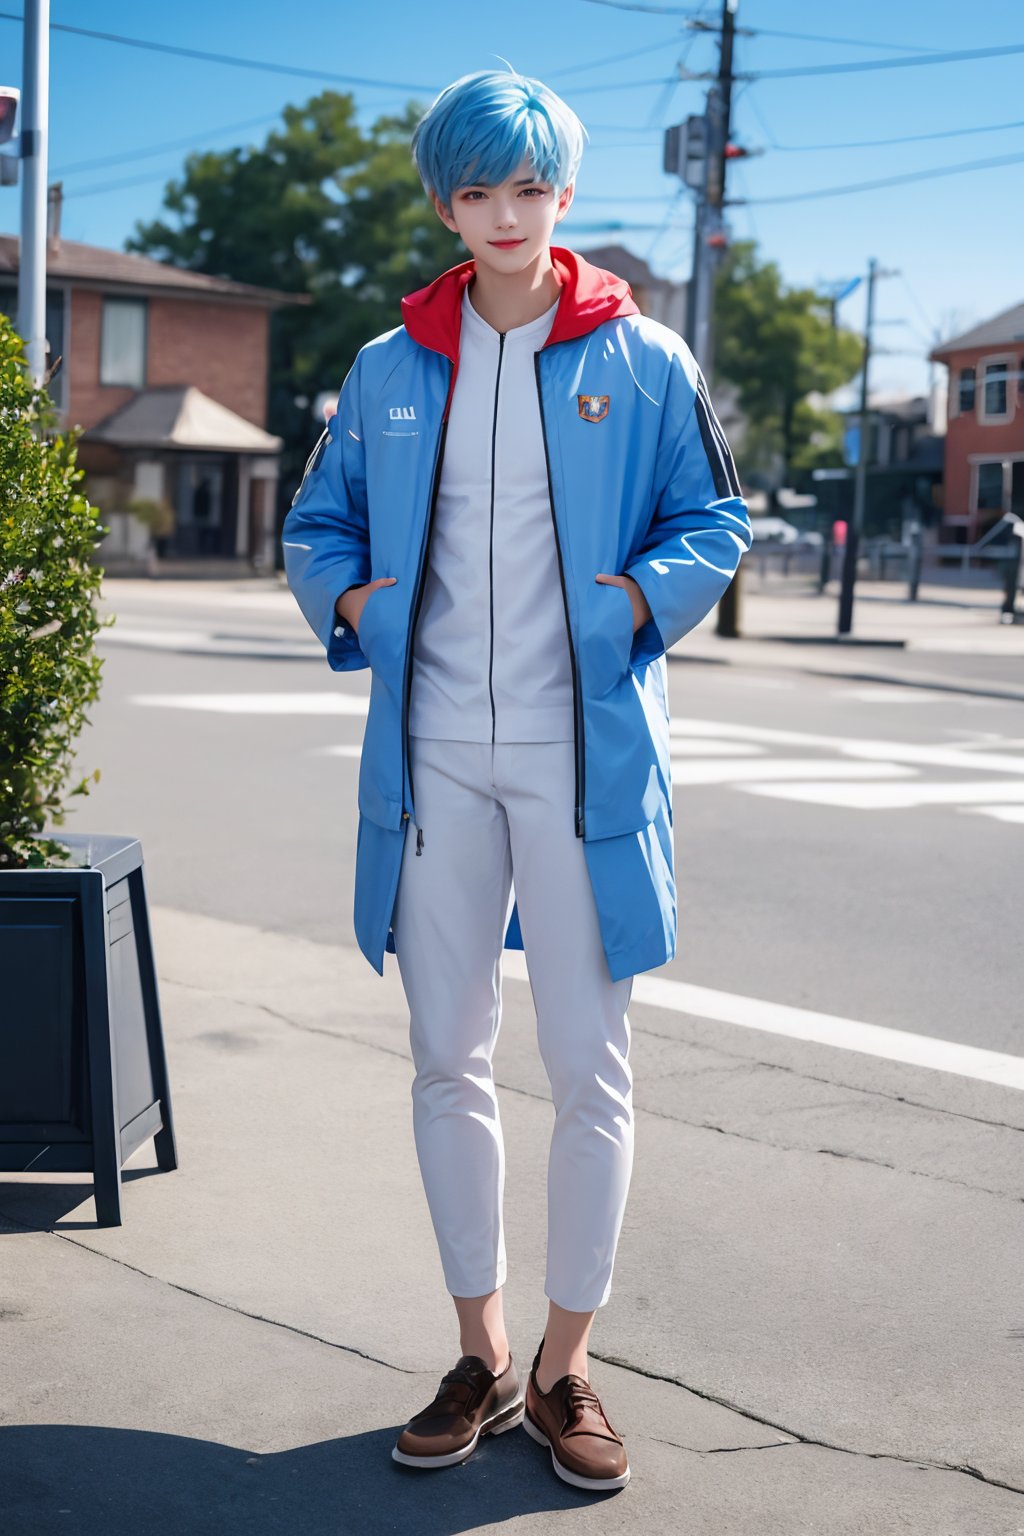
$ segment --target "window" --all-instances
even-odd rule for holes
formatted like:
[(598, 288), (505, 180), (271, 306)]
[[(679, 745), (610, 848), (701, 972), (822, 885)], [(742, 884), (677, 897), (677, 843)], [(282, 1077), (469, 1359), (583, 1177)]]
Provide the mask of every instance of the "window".
[(146, 326), (146, 300), (103, 298), (100, 369), (100, 384), (142, 388), (145, 382)]
[[(45, 333), (47, 344), (44, 367), (48, 370), (60, 355), (64, 358), (60, 367), (48, 386), (48, 392), (55, 405), (61, 410), (65, 409), (68, 371), (68, 360), (64, 345), (65, 289), (46, 287), (45, 313)], [(0, 312), (7, 316), (13, 325), (17, 327), (17, 286), (16, 282), (0, 281)]]
[(960, 413), (973, 411), (975, 403), (975, 370), (972, 366), (960, 369), (959, 378), (959, 409)]
[(985, 368), (985, 386), (984, 409), (986, 417), (1005, 416), (1008, 412), (1008, 364), (1004, 361), (987, 364)]
[(1002, 512), (1004, 504), (1003, 500), (1004, 468), (1000, 461), (979, 463), (977, 475), (977, 510), (982, 511), (988, 510)]

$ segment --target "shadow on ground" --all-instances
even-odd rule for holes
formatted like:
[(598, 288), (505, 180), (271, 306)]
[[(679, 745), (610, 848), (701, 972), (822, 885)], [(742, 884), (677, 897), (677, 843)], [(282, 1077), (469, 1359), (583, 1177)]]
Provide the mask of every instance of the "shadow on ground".
[(47, 1536), (58, 1531), (84, 1536), (182, 1536), (279, 1536), (293, 1532), (308, 1536), (402, 1532), (404, 1536), (451, 1536), (526, 1515), (561, 1510), (614, 1497), (575, 1492), (555, 1479), (547, 1452), (519, 1430), (483, 1439), (470, 1460), (456, 1467), (426, 1473), (401, 1467), (390, 1458), (399, 1426), (268, 1455), (173, 1435), (81, 1425), (25, 1425), (0, 1429), (0, 1481), (5, 1530), (16, 1536)]

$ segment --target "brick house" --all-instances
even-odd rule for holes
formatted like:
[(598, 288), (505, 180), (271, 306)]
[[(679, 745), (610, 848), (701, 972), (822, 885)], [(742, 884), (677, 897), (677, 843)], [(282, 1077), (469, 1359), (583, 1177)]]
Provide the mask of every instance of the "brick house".
[[(167, 503), (173, 510), (175, 527), (160, 547), (162, 554), (182, 560), (219, 558), (272, 568), (275, 557), (275, 501), (282, 439), (266, 431), (270, 313), (286, 304), (311, 302), (308, 295), (288, 294), (177, 268), (143, 256), (65, 240), (60, 238), (59, 229), (48, 236), (46, 315), (48, 365), (61, 355), (64, 362), (49, 386), (64, 427), (82, 425), (77, 462), (86, 473), (84, 488), (111, 530), (97, 550), (98, 562), (113, 570), (145, 564), (150, 547), (150, 530), (126, 509), (134, 499)], [(15, 235), (0, 234), (0, 310), (16, 320), (19, 241)]]
[(1024, 517), (1024, 304), (1020, 304), (933, 349), (929, 356), (949, 368), (949, 402), (945, 457), (944, 532), (950, 539), (974, 544), (1005, 513), (1013, 512)]

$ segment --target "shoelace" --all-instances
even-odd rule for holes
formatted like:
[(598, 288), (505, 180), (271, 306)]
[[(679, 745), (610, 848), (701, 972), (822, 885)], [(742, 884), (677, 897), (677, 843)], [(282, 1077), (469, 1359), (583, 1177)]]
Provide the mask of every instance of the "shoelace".
[(604, 1413), (599, 1397), (590, 1385), (581, 1381), (569, 1381), (566, 1391), (566, 1406), (572, 1417), (571, 1429), (577, 1429), (582, 1422), (584, 1413), (587, 1408), (592, 1408), (608, 1431), (615, 1437), (619, 1438)]
[[(468, 1407), (475, 1397), (483, 1391), (485, 1386), (478, 1373), (473, 1372), (470, 1368), (457, 1366), (445, 1374), (442, 1378), (438, 1392), (438, 1398), (450, 1398), (462, 1407)], [(453, 1389), (462, 1385), (469, 1389), (468, 1395), (463, 1398)]]

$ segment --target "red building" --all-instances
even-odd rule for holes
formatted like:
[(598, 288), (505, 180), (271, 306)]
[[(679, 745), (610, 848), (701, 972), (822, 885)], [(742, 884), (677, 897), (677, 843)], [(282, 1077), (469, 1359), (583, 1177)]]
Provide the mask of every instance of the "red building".
[[(161, 504), (173, 514), (173, 529), (160, 546), (164, 554), (181, 559), (217, 557), (274, 566), (274, 509), (282, 439), (266, 432), (270, 315), (283, 304), (311, 303), (309, 296), (283, 293), (173, 267), (143, 256), (65, 240), (59, 236), (59, 213), (47, 244), (46, 329), (49, 365), (60, 355), (64, 361), (49, 387), (64, 427), (83, 426), (77, 461), (86, 474), (84, 488), (111, 530), (97, 550), (98, 562), (111, 569), (145, 563), (150, 545), (150, 529), (127, 509), (132, 501)], [(0, 310), (16, 321), (19, 242), (15, 235), (0, 234)]]
[(1006, 513), (1013, 512), (1024, 517), (1024, 307), (1021, 303), (934, 349), (929, 356), (949, 368), (948, 419), (946, 440), (943, 531), (952, 540), (974, 543)]

